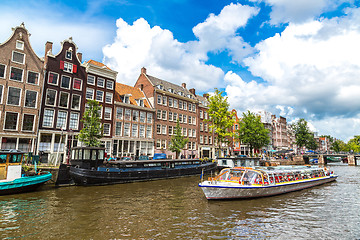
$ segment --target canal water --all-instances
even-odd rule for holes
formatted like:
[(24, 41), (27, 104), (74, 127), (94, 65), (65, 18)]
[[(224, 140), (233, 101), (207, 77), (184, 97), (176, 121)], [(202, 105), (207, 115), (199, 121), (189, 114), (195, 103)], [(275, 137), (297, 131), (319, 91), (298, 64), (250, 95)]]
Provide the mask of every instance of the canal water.
[(360, 167), (344, 166), (332, 166), (331, 168), (340, 176), (336, 182), (292, 193), (271, 197), (250, 200), (218, 201), (208, 201), (198, 187), (199, 177), (189, 177), (176, 179), (106, 186), (53, 188), (49, 186), (45, 186), (38, 192), (0, 197), (0, 239), (7, 239), (270, 239), (360, 239)]

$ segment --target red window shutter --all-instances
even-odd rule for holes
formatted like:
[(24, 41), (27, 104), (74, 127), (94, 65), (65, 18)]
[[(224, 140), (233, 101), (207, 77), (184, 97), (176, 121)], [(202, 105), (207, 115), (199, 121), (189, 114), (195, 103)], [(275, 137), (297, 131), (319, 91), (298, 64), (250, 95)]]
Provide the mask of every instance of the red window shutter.
[(63, 71), (64, 67), (64, 61), (60, 61), (60, 69), (62, 69)]
[(74, 64), (73, 67), (73, 73), (76, 73), (77, 71), (77, 65)]

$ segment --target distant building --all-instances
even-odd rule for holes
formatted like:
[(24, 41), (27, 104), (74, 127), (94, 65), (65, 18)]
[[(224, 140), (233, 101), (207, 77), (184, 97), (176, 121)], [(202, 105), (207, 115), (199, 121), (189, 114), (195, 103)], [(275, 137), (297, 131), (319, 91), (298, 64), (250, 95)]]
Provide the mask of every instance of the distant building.
[(36, 148), (36, 143), (39, 121), (43, 81), (44, 77), (43, 70), (43, 61), (36, 55), (31, 46), (29, 39), (30, 34), (23, 23), (19, 26), (12, 28), (13, 32), (9, 39), (0, 44), (0, 143), (1, 149), (16, 149), (28, 152), (33, 152)]

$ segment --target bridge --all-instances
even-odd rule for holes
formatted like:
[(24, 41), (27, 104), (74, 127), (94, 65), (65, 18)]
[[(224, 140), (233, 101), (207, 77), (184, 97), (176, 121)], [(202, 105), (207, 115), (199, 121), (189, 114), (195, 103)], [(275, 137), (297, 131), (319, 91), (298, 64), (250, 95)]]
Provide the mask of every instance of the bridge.
[[(305, 164), (308, 164), (310, 159), (315, 158), (319, 159), (318, 160), (318, 164), (325, 164), (325, 165), (331, 162), (337, 162), (348, 163), (348, 165), (357, 166), (355, 165), (360, 166), (360, 155), (339, 154), (338, 154), (309, 154), (305, 155), (302, 155), (303, 161), (304, 159)], [(340, 158), (340, 160), (338, 161), (334, 161), (333, 158)]]

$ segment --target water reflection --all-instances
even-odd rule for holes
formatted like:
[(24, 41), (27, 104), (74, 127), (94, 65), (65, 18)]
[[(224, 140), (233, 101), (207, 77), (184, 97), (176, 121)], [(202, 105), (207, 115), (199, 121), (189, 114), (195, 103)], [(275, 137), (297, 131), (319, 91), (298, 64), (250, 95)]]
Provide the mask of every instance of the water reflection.
[(138, 183), (93, 187), (71, 187), (55, 189), (48, 187), (39, 192), (26, 194), (0, 197), (0, 222), (1, 226), (0, 237), (10, 239), (16, 238), (35, 239), (171, 239), (231, 239), (246, 238), (265, 239), (272, 238), (281, 239), (285, 238), (306, 239), (312, 238), (349, 239), (360, 238), (360, 206), (359, 191), (360, 182), (359, 178), (360, 168), (356, 167), (341, 166), (333, 168), (341, 177), (335, 182), (301, 191), (273, 197), (238, 201), (207, 201), (202, 192), (197, 186), (198, 177), (194, 177)]

